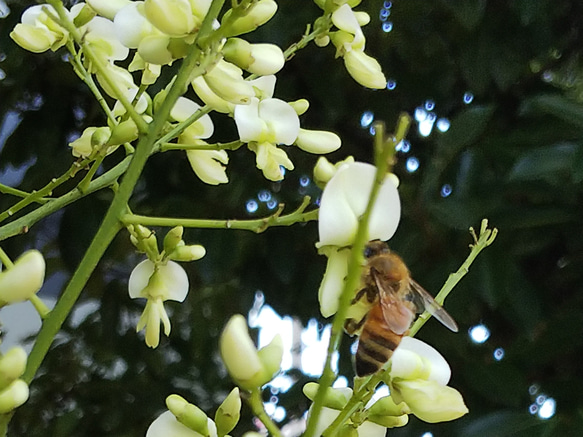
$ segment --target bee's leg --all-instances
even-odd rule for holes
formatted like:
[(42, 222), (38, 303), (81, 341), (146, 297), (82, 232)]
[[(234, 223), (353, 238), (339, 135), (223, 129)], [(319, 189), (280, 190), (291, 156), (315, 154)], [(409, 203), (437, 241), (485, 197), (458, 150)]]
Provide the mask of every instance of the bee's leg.
[(365, 287), (358, 291), (353, 299), (352, 298), (351, 305), (357, 304), (356, 303), (361, 300), (364, 295), (366, 295), (366, 300), (367, 298), (368, 303), (374, 303), (377, 297), (378, 293), (378, 291), (373, 287)]
[(345, 332), (352, 336), (362, 327), (367, 317), (365, 315), (360, 321), (356, 321), (355, 319), (350, 318), (345, 320), (344, 324), (344, 328)]

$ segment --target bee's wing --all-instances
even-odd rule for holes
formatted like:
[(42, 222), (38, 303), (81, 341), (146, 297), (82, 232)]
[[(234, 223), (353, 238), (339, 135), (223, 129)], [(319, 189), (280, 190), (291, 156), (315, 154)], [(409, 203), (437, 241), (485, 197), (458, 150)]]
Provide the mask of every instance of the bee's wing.
[(383, 317), (389, 329), (395, 333), (401, 335), (405, 333), (410, 327), (415, 315), (413, 311), (405, 304), (395, 288), (398, 284), (386, 281), (376, 269), (372, 268), (371, 273), (375, 281), (376, 286), (378, 290), (379, 300), (380, 306), (382, 310)]
[(414, 296), (414, 302), (417, 304), (421, 304), (421, 310), (426, 310), (445, 326), (454, 332), (458, 332), (458, 327), (456, 322), (442, 306), (438, 304), (430, 294), (420, 285), (412, 279), (410, 281), (410, 289)]

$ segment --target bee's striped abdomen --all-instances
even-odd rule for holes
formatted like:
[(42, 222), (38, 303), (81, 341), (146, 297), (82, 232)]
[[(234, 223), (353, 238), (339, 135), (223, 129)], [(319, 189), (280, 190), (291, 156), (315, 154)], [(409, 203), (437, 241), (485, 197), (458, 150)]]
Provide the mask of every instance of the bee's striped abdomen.
[(360, 336), (355, 360), (356, 368), (356, 372), (358, 376), (364, 376), (372, 374), (378, 371), (389, 359), (401, 340), (402, 336), (395, 333), (387, 326), (382, 309), (380, 305), (375, 305), (368, 314), (362, 332)]

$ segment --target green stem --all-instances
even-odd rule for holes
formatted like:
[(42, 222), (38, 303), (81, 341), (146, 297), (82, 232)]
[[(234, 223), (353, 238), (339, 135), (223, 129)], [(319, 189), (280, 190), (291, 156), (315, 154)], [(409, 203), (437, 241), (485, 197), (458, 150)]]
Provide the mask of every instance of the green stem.
[[(491, 229), (487, 229), (488, 219), (483, 219), (481, 224), (480, 235), (477, 237), (473, 228), (469, 228), (474, 240), (474, 244), (470, 244), (471, 252), (456, 273), (450, 274), (447, 280), (435, 298), (435, 301), (443, 305), (445, 299), (457, 284), (468, 272), (471, 265), (480, 252), (485, 248), (492, 244), (497, 235), (498, 230), (495, 228)], [(426, 310), (424, 313), (420, 315), (410, 329), (409, 335), (413, 337), (431, 316)]]
[(14, 264), (13, 263), (9, 256), (8, 256), (2, 248), (0, 248), (0, 263), (7, 269), (8, 269), (12, 268)]
[[(30, 194), (30, 193), (5, 185), (0, 183), (0, 193), (12, 195), (18, 197), (25, 198), (31, 195)], [(45, 198), (40, 198), (42, 199), (36, 199), (36, 202), (43, 204), (47, 202), (49, 200)]]
[[(330, 341), (323, 373), (319, 382), (319, 387), (312, 406), (312, 410), (308, 422), (304, 437), (311, 437), (314, 433), (318, 418), (324, 402), (326, 392), (333, 382), (336, 376), (332, 366), (332, 358), (339, 348), (342, 337), (344, 321), (354, 292), (357, 288), (360, 280), (362, 255), (368, 234), (368, 222), (382, 184), (385, 181), (388, 167), (388, 158), (395, 146), (403, 139), (397, 136), (387, 139), (385, 137), (384, 126), (380, 124), (375, 124), (375, 150), (379, 153), (375, 157), (376, 166), (375, 182), (372, 187), (366, 208), (363, 214), (359, 219), (358, 229), (353, 243), (348, 268), (348, 273), (339, 301), (339, 305), (332, 324)], [(398, 130), (403, 136), (407, 129), (402, 129), (401, 126), (408, 126), (410, 122), (409, 116), (401, 116), (398, 123)]]
[(281, 216), (284, 206), (282, 203), (273, 215), (264, 218), (247, 220), (224, 220), (154, 217), (131, 214), (124, 214), (120, 219), (126, 226), (132, 224), (139, 224), (148, 227), (155, 226), (168, 227), (183, 226), (189, 228), (212, 229), (229, 229), (248, 230), (256, 233), (260, 233), (273, 226), (289, 226), (297, 223), (317, 220), (318, 216), (318, 209), (307, 212), (303, 212), (309, 204), (311, 198), (307, 195), (300, 206), (292, 213)]
[(248, 403), (250, 406), (253, 412), (265, 426), (270, 434), (275, 437), (282, 437), (281, 431), (277, 426), (271, 419), (266, 412), (264, 408), (262, 399), (261, 394), (261, 389), (258, 388), (252, 391), (248, 399)]
[(29, 300), (33, 306), (34, 306), (42, 320), (46, 319), (48, 315), (50, 312), (50, 310), (46, 305), (37, 295), (34, 295), (29, 298)]
[(159, 151), (163, 152), (171, 150), (182, 150), (186, 151), (191, 150), (236, 150), (240, 148), (244, 143), (239, 140), (236, 140), (231, 142), (225, 143), (206, 144), (200, 145), (195, 144), (175, 143), (164, 143), (160, 146)]
[[(127, 169), (132, 158), (128, 156), (113, 168), (91, 182), (85, 192), (75, 189), (68, 193), (58, 198), (51, 200), (35, 210), (12, 222), (0, 227), (0, 241), (1, 241), (13, 236), (25, 233), (38, 221), (77, 200), (96, 191), (112, 185)], [(42, 193), (44, 189), (36, 193)]]

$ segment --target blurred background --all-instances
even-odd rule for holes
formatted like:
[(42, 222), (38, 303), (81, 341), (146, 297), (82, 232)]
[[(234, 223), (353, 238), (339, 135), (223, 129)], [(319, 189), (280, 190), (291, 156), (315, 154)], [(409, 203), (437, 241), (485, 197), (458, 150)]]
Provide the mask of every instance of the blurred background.
[[(390, 436), (577, 436), (583, 431), (583, 161), (583, 2), (572, 0), (445, 0), (430, 2), (419, 0), (374, 1), (358, 6), (372, 17), (365, 29), (367, 52), (379, 60), (390, 83), (385, 90), (367, 91), (352, 80), (331, 47), (319, 48), (312, 44), (298, 53), (278, 76), (276, 96), (287, 101), (308, 97), (312, 107), (301, 117), (304, 128), (332, 130), (341, 136), (344, 146), (327, 158), (335, 162), (351, 155), (361, 161), (372, 161), (371, 122), (384, 120), (391, 129), (402, 110), (415, 119), (407, 142), (400, 145), (395, 172), (399, 177), (403, 216), (390, 246), (404, 257), (417, 281), (434, 294), (469, 254), (469, 226), (478, 227), (485, 216), (500, 232), (494, 244), (483, 252), (445, 304), (461, 328), (455, 335), (431, 319), (418, 336), (436, 347), (452, 365), (452, 385), (462, 393), (471, 413), (453, 423), (425, 424), (412, 417), (407, 427), (388, 431)], [(278, 331), (284, 333), (289, 350), (284, 355), (284, 372), (265, 392), (266, 407), (280, 425), (294, 426), (310, 405), (300, 389), (320, 373), (329, 331), (319, 313), (317, 294), (326, 259), (316, 253), (317, 227), (315, 222), (287, 228), (272, 228), (259, 235), (244, 231), (186, 230), (185, 242), (204, 244), (207, 256), (186, 266), (192, 287), (185, 304), (166, 303), (174, 329), (155, 351), (149, 349), (134, 328), (144, 303), (130, 300), (126, 291), (129, 272), (143, 258), (134, 252), (126, 233), (120, 233), (89, 282), (81, 298), (82, 309), (66, 323), (32, 386), (30, 401), (16, 413), (11, 425), (12, 436), (143, 436), (150, 422), (164, 409), (164, 397), (177, 392), (211, 415), (233, 386), (218, 359), (217, 337), (231, 314), (247, 314), (261, 345)], [(20, 48), (7, 36), (31, 2), (0, 1), (0, 182), (29, 192), (63, 173), (73, 161), (67, 144), (87, 127), (105, 122), (100, 109), (59, 52), (34, 55)], [(255, 167), (254, 154), (243, 148), (230, 154), (227, 185), (215, 187), (202, 184), (192, 172), (183, 152), (169, 152), (151, 157), (130, 205), (137, 214), (233, 219), (265, 217), (281, 203), (292, 212), (308, 194), (315, 208), (320, 192), (311, 179), (317, 156), (286, 148), (296, 168), (280, 183), (268, 182)], [(12, 258), (32, 246), (42, 251), (48, 261), (47, 278), (41, 297), (57, 298), (88, 245), (112, 197), (110, 190), (102, 190), (41, 221), (24, 235), (1, 242)], [(280, 0), (278, 15), (248, 38), (254, 42), (274, 42), (285, 48), (296, 41), (321, 11), (310, 1)], [(338, 364), (339, 385), (352, 382), (351, 339), (345, 336)], [(216, 142), (237, 138), (231, 119), (213, 115)], [(36, 329), (21, 317), (12, 323), (6, 310), (0, 311), (4, 334)], [(254, 420), (246, 407), (233, 436), (253, 428)], [(0, 194), (1, 211), (16, 202), (12, 196)], [(122, 158), (116, 153), (104, 161), (105, 169)], [(76, 179), (53, 194), (62, 194), (78, 183)]]

